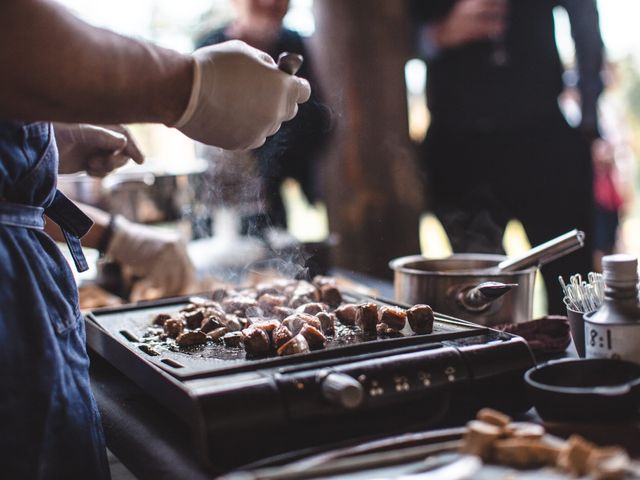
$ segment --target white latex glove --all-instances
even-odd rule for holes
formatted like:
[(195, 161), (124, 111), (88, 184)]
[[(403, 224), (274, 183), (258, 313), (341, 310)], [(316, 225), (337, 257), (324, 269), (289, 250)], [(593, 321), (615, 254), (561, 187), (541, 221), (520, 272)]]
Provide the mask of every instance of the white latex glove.
[(77, 124), (55, 123), (54, 130), (60, 158), (59, 165), (59, 173), (67, 174), (85, 171), (90, 175), (96, 177), (104, 177), (110, 172), (124, 165), (130, 158), (139, 164), (143, 163), (144, 158), (128, 129), (121, 125), (98, 126), (86, 124)]
[(268, 136), (273, 135), (284, 121), (292, 119), (297, 113), (299, 103), (305, 103), (310, 98), (310, 86), (306, 80), (280, 71), (269, 55), (237, 40), (198, 49), (193, 53), (194, 65), (194, 81), (189, 103), (183, 115), (174, 126), (193, 139), (211, 145), (233, 150), (257, 148), (263, 144)]
[(130, 222), (121, 217), (116, 217), (113, 233), (105, 254), (117, 261), (124, 267), (129, 269), (133, 276), (141, 279), (134, 285), (131, 295), (131, 301), (137, 301), (145, 298), (170, 296), (187, 292), (194, 280), (194, 267), (187, 253), (185, 244), (178, 235), (170, 232), (164, 232), (145, 226)]

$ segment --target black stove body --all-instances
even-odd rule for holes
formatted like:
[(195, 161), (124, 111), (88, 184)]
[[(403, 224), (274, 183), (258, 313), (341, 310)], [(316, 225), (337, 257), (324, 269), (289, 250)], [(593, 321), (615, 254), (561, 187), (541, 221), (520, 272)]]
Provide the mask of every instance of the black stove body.
[[(188, 301), (188, 297), (123, 307), (97, 310), (87, 314), (87, 337), (89, 346), (188, 424), (194, 436), (194, 447), (205, 464), (219, 470), (285, 452), (358, 438), (385, 435), (428, 428), (471, 418), (479, 408), (488, 406), (512, 413), (524, 412), (529, 408), (522, 374), (534, 364), (528, 345), (521, 338), (437, 313), (433, 334), (384, 339), (357, 339), (351, 343), (330, 345), (329, 349), (285, 357), (250, 359), (243, 350), (212, 346), (183, 352), (159, 348), (144, 340), (144, 332), (156, 314), (178, 312)], [(385, 304), (393, 303), (358, 295), (347, 299), (351, 301), (374, 301)]]

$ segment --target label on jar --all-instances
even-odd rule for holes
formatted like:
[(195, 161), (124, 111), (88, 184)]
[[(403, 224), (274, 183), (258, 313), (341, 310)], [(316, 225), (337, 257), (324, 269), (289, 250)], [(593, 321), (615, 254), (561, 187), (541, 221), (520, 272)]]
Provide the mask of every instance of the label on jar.
[(640, 323), (636, 325), (613, 325), (585, 323), (585, 349), (587, 358), (609, 358), (620, 359), (640, 363)]

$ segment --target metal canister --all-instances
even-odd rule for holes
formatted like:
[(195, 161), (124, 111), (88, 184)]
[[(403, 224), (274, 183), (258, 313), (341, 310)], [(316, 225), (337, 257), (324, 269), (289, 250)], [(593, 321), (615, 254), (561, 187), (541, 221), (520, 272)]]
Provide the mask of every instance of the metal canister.
[(605, 285), (605, 296), (603, 304), (597, 311), (585, 315), (585, 349), (587, 358), (610, 358), (621, 359), (640, 363), (640, 306), (638, 300), (638, 269), (637, 258), (629, 255), (611, 255), (603, 258), (603, 265)]

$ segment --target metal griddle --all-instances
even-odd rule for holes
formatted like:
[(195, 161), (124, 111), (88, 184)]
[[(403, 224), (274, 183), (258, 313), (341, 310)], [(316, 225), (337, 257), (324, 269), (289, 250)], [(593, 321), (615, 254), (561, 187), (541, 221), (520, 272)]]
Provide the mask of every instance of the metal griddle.
[[(491, 406), (510, 412), (523, 411), (529, 408), (522, 375), (533, 363), (532, 352), (521, 338), (436, 313), (433, 333), (392, 338), (367, 337), (358, 330), (341, 330), (324, 350), (284, 357), (249, 358), (243, 349), (210, 344), (173, 350), (167, 345), (146, 341), (144, 335), (156, 314), (176, 312), (189, 302), (188, 296), (119, 307), (95, 310), (87, 315), (87, 339), (90, 347), (130, 378), (189, 425), (194, 437), (194, 444), (204, 464), (231, 467), (281, 452), (367, 435), (377, 435), (429, 427), (448, 419), (472, 417), (480, 406)], [(348, 405), (338, 388), (338, 395), (327, 395), (329, 379), (360, 390), (363, 399), (356, 405)], [(381, 299), (343, 292), (344, 301), (355, 303), (374, 301), (379, 304), (403, 306)]]

